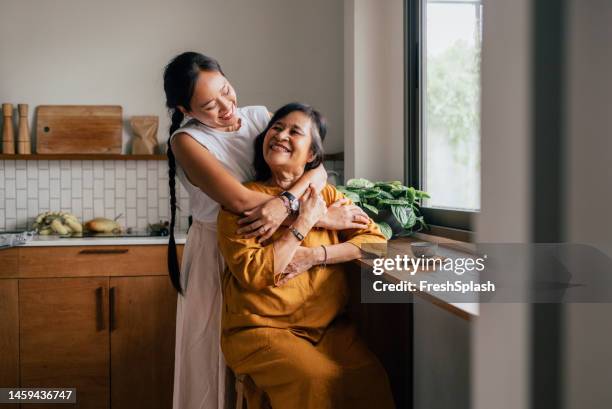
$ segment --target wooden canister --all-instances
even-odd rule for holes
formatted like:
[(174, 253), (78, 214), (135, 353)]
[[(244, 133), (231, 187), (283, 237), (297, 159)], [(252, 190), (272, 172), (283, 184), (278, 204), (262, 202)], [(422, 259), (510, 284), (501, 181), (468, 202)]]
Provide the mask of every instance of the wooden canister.
[(18, 130), (17, 147), (17, 154), (31, 154), (31, 142), (29, 129), (28, 122), (28, 104), (18, 104), (19, 122)]
[(2, 106), (3, 115), (2, 138), (2, 144), (3, 150), (1, 151), (5, 154), (15, 154), (15, 145), (13, 125), (13, 105), (5, 102)]

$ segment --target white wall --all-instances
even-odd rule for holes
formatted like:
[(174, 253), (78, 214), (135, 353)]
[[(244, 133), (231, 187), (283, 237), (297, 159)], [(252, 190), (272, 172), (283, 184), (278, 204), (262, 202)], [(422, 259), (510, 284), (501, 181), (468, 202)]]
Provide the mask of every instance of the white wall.
[(404, 55), (403, 24), (403, 0), (344, 0), (345, 68), (345, 177), (364, 177), (375, 180), (403, 180), (404, 164), (404, 81), (403, 77)]
[(292, 100), (308, 102), (320, 109), (328, 117), (330, 131), (325, 146), (329, 153), (343, 150), (343, 0), (178, 0), (172, 1), (150, 0), (64, 0), (58, 1), (2, 0), (0, 17), (0, 102), (29, 103), (31, 108), (43, 104), (117, 104), (123, 106), (125, 119), (131, 115), (152, 114), (161, 116), (159, 139), (165, 139), (168, 125), (161, 79), (163, 67), (177, 53), (188, 50), (201, 51), (217, 58), (237, 90), (240, 104), (264, 104), (272, 110)]

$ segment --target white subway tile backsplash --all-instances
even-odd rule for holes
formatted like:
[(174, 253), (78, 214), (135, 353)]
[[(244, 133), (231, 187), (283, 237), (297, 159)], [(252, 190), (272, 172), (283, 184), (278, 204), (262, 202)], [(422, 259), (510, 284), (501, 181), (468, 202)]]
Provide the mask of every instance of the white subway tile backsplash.
[(38, 191), (39, 181), (36, 179), (29, 179), (27, 182), (27, 195), (29, 199), (36, 199), (38, 196)]
[(158, 171), (150, 169), (148, 170), (147, 179), (147, 183), (148, 189), (157, 188), (158, 177), (157, 172)]
[(146, 163), (142, 161), (138, 162), (136, 167), (137, 171), (137, 179), (144, 179), (146, 178), (147, 170)]
[(41, 210), (41, 211), (45, 211), (50, 210), (50, 199), (49, 190), (47, 189), (40, 189), (39, 191), (38, 200), (39, 206)]
[[(119, 222), (124, 226), (143, 230), (148, 224), (169, 219), (169, 201), (167, 165), (166, 161), (99, 161), (43, 160), (39, 161), (7, 160), (0, 160), (0, 230), (27, 228), (39, 213), (49, 210), (69, 211), (83, 221), (98, 217), (114, 218), (122, 214)], [(186, 230), (189, 211), (188, 196), (177, 180), (177, 199), (182, 210), (177, 211), (177, 231)]]
[(103, 163), (100, 161), (95, 161), (93, 165), (94, 178), (99, 179), (103, 179), (104, 177), (104, 172)]
[(84, 168), (82, 177), (83, 187), (86, 188), (93, 188), (93, 170), (91, 169), (85, 169)]
[(74, 214), (75, 215), (81, 215), (82, 213), (82, 199), (78, 198), (73, 198), (71, 207), (70, 212)]
[(5, 203), (6, 203), (5, 209), (7, 218), (16, 218), (16, 200), (14, 199), (7, 199)]
[(94, 179), (93, 188), (93, 195), (94, 199), (103, 199), (104, 195), (104, 181), (101, 179)]
[(40, 213), (39, 208), (39, 203), (37, 199), (28, 199), (28, 203), (27, 207), (28, 215), (30, 215), (30, 217), (35, 217)]
[(8, 199), (12, 199), (16, 198), (16, 183), (15, 179), (8, 179), (8, 177), (5, 181), (5, 193), (6, 191), (5, 197)]
[(55, 178), (59, 179), (60, 175), (60, 173), (59, 162), (55, 161), (51, 161), (49, 165), (50, 177), (51, 178)]
[(32, 160), (28, 160), (26, 165), (27, 171), (27, 175), (28, 179), (38, 178), (38, 172), (37, 161)]
[(104, 203), (103, 199), (98, 199), (94, 198), (93, 206), (93, 210), (95, 217), (102, 217), (101, 215), (105, 214), (104, 213)]
[(27, 193), (25, 189), (17, 189), (16, 194), (16, 205), (18, 210), (20, 209), (25, 210), (27, 205)]
[(146, 196), (146, 180), (137, 180), (136, 189), (136, 194), (137, 198), (145, 198)]
[(71, 189), (71, 173), (70, 169), (61, 169), (60, 172), (60, 177), (61, 189)]
[(105, 208), (114, 208), (115, 206), (115, 191), (110, 189), (106, 189), (104, 193), (104, 204)]
[(83, 197), (83, 205), (84, 209), (93, 209), (93, 189), (84, 189), (82, 193)]
[(115, 170), (116, 178), (119, 179), (125, 179), (126, 175), (126, 171), (125, 162), (123, 161), (117, 161), (116, 164)]
[(4, 171), (5, 169), (5, 177), (8, 178), (15, 178), (15, 172), (16, 168), (15, 161), (13, 160), (8, 160), (3, 162), (5, 162)]
[(27, 186), (27, 174), (25, 169), (17, 169), (16, 172), (16, 188), (19, 189), (25, 189)]
[(49, 182), (49, 170), (48, 168), (46, 169), (39, 169), (38, 176), (38, 181), (40, 186), (48, 186)]
[(50, 197), (51, 198), (58, 198), (59, 200), (60, 194), (60, 183), (59, 179), (50, 179), (49, 183)]
[(81, 198), (82, 196), (82, 179), (72, 179), (72, 185), (71, 189), (73, 198)]
[(114, 169), (105, 169), (104, 172), (104, 185), (106, 189), (113, 188), (114, 188), (115, 180), (115, 174)]
[(128, 189), (127, 192), (127, 197), (126, 204), (128, 208), (136, 208), (136, 191), (133, 189)]
[(126, 183), (125, 179), (116, 179), (115, 182), (115, 192), (117, 193), (114, 195), (118, 198), (125, 198), (126, 192)]
[(139, 215), (144, 214), (146, 213), (147, 207), (147, 203), (146, 199), (142, 198), (143, 199), (138, 198), (140, 199), (137, 199), (137, 204), (136, 208)]
[(127, 169), (126, 172), (126, 185), (127, 189), (135, 189), (137, 184), (136, 180), (136, 170), (134, 169)]
[(60, 203), (60, 211), (69, 211), (71, 204), (71, 193), (70, 189), (63, 189), (61, 190)]
[(149, 189), (147, 195), (147, 204), (149, 208), (157, 207), (158, 196), (157, 193), (157, 189)]

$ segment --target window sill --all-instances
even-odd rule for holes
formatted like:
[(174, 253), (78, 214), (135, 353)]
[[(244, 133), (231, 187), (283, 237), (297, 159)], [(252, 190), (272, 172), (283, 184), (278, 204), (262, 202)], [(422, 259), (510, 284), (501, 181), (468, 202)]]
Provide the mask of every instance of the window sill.
[[(412, 255), (410, 243), (420, 241), (424, 241), (436, 243), (439, 245), (437, 254), (444, 258), (469, 257), (475, 255), (475, 247), (473, 244), (450, 239), (443, 237), (420, 233), (418, 233), (413, 237), (393, 239), (388, 242), (387, 253), (387, 258), (393, 258), (397, 255)], [(443, 309), (448, 311), (461, 318), (468, 321), (478, 316), (479, 309), (479, 305), (477, 301), (470, 303), (458, 303), (445, 299), (444, 295), (431, 293), (422, 291), (414, 291), (415, 295)], [(443, 282), (448, 280), (453, 281), (458, 278), (453, 271), (431, 271), (429, 272), (417, 272), (415, 276)], [(383, 280), (389, 283), (398, 283), (406, 279), (410, 272), (408, 271), (385, 271), (381, 276)], [(373, 259), (359, 259), (354, 261), (360, 268), (364, 269), (373, 270)]]

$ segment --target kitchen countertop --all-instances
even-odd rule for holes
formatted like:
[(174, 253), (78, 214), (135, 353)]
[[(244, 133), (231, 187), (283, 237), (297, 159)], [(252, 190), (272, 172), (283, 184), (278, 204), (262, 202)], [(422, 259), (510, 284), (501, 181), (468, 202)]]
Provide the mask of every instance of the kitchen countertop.
[[(36, 236), (32, 239), (19, 247), (69, 246), (81, 246), (128, 245), (162, 245), (168, 243), (168, 236), (134, 237), (97, 237), (75, 238), (62, 238), (55, 236)], [(186, 240), (186, 234), (175, 234), (176, 244), (185, 244)]]

